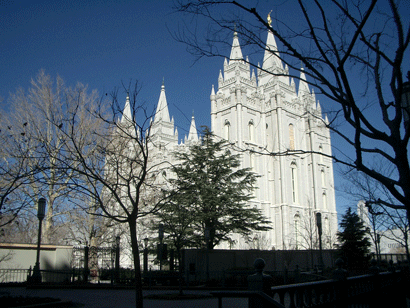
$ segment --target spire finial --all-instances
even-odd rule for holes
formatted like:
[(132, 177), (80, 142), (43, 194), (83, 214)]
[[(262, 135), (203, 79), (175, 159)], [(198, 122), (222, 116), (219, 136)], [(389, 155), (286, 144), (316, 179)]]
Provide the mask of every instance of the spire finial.
[(161, 89), (165, 89), (164, 78), (163, 76), (163, 79)]
[(271, 15), (272, 10), (271, 10), (268, 15), (267, 17), (267, 21), (270, 28), (271, 26), (272, 20), (270, 15)]

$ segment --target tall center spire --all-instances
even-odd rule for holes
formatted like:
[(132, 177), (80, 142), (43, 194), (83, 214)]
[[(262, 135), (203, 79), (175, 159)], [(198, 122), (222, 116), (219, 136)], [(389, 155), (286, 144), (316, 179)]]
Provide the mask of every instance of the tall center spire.
[(264, 55), (262, 68), (266, 70), (268, 70), (274, 67), (279, 67), (277, 68), (283, 69), (283, 66), (277, 46), (276, 41), (272, 32), (269, 29), (268, 33), (265, 52)]
[(165, 89), (164, 80), (163, 80), (159, 99), (156, 111), (155, 116), (154, 122), (159, 122), (163, 121), (166, 122), (170, 122), (170, 119), (168, 107), (165, 93)]
[(127, 93), (126, 101), (122, 115), (121, 119), (121, 123), (125, 124), (128, 123), (132, 123), (133, 119), (132, 118), (132, 114), (130, 104), (130, 100), (129, 93)]
[(236, 31), (235, 30), (233, 37), (232, 50), (231, 48), (230, 60), (243, 60), (243, 56), (239, 42), (238, 36)]

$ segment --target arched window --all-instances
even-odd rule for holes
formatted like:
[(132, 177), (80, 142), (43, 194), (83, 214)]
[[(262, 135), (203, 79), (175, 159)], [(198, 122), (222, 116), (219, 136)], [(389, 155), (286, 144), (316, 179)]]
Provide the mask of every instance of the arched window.
[(227, 119), (225, 122), (224, 128), (225, 134), (225, 139), (229, 141), (231, 136), (230, 135), (231, 131), (230, 133), (230, 123)]
[(325, 177), (325, 172), (323, 168), (321, 171), (321, 179), (322, 187), (325, 187), (326, 186)]
[(299, 245), (300, 227), (300, 216), (298, 212), (297, 212), (294, 217), (294, 222), (295, 240), (295, 249), (297, 250)]
[(250, 168), (253, 168), (255, 171), (255, 154), (252, 152), (249, 153), (250, 161)]
[(289, 149), (291, 150), (295, 150), (295, 143), (294, 128), (293, 124), (289, 124)]
[(330, 230), (330, 225), (328, 217), (325, 217), (324, 222), (324, 230), (325, 236), (329, 236)]
[(321, 144), (319, 147), (319, 150), (320, 154), (321, 154), (319, 159), (322, 164), (323, 162), (323, 154), (322, 156), (323, 152), (323, 148)]
[(327, 197), (325, 192), (323, 192), (322, 197), (322, 199), (323, 209), (327, 209)]
[(248, 124), (248, 128), (249, 140), (253, 142), (255, 141), (255, 137), (254, 124), (252, 119)]
[(298, 203), (298, 181), (297, 170), (297, 166), (295, 162), (292, 162), (291, 165), (291, 179), (292, 197), (292, 202), (294, 203)]
[(325, 217), (324, 222), (324, 242), (327, 247), (331, 249), (331, 235), (330, 226), (330, 222), (328, 217)]

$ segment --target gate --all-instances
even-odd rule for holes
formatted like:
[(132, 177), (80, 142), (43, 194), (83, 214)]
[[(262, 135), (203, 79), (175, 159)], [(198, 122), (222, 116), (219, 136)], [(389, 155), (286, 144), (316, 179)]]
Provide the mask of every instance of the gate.
[(73, 247), (73, 280), (77, 280), (88, 281), (101, 283), (106, 282), (106, 283), (113, 282), (116, 275), (116, 260), (119, 260), (119, 247), (100, 247), (92, 246), (90, 247), (87, 246), (83, 247)]

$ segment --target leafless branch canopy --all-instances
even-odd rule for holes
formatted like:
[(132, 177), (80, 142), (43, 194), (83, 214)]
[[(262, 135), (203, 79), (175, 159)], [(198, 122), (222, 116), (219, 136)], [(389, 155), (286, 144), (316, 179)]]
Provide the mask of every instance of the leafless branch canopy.
[[(264, 39), (267, 31), (271, 31), (279, 42), (278, 47), (282, 60), (290, 69), (290, 76), (299, 80), (302, 63), (310, 85), (317, 89), (316, 94), (322, 95), (335, 106), (333, 116), (329, 120), (328, 126), (341, 142), (341, 151), (332, 155), (336, 161), (363, 172), (383, 184), (402, 207), (410, 211), (410, 171), (407, 151), (410, 134), (410, 122), (406, 120), (408, 109), (403, 98), (404, 82), (404, 70), (408, 70), (407, 60), (409, 55), (410, 25), (407, 14), (402, 14), (404, 2), (391, 0), (347, 1), (307, 1), (299, 0), (294, 3), (287, 2), (287, 6), (297, 7), (294, 12), (295, 20), (283, 20), (279, 11), (270, 26), (265, 17), (269, 11), (263, 12), (258, 8), (245, 5), (242, 1), (197, 1), (179, 1), (174, 9), (191, 17), (190, 25), (205, 19), (209, 25), (205, 32), (198, 27), (193, 30), (183, 27), (174, 32), (174, 37), (187, 45), (187, 49), (198, 59), (202, 57), (225, 57), (231, 40), (229, 35), (235, 30), (241, 39), (241, 45), (248, 50), (250, 54), (259, 55), (267, 50)], [(371, 162), (374, 157), (380, 157), (387, 164), (394, 165), (394, 172), (389, 175), (372, 169)], [(271, 155), (286, 155), (295, 153), (271, 153)], [(247, 60), (253, 67), (258, 67), (257, 63)], [(274, 8), (280, 9), (280, 5), (274, 4)]]

